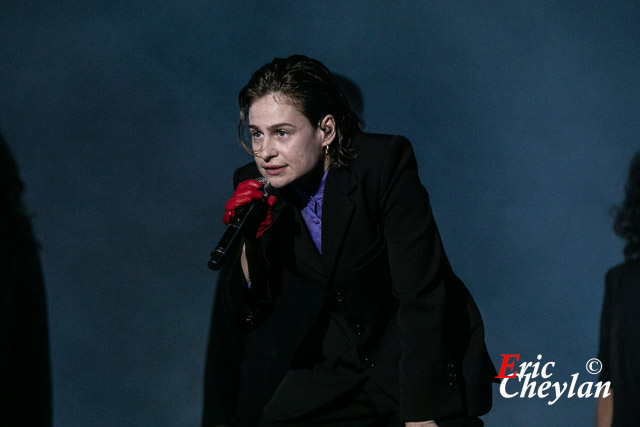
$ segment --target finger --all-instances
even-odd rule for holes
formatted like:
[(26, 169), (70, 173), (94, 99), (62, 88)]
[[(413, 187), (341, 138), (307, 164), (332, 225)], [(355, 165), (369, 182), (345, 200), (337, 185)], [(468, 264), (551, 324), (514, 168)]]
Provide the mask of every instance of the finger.
[(242, 188), (244, 189), (239, 189), (235, 192), (233, 197), (232, 198), (242, 197), (247, 196), (254, 200), (257, 199), (262, 199), (263, 195), (262, 191), (256, 189), (250, 188)]
[(272, 207), (277, 203), (277, 199), (275, 196), (271, 195), (267, 198), (267, 203), (268, 207)]
[(227, 210), (233, 210), (250, 203), (254, 200), (250, 195), (240, 194), (242, 195), (237, 195), (230, 199), (225, 206), (226, 211)]
[(259, 180), (249, 179), (251, 180), (246, 180), (238, 184), (237, 190), (238, 189), (246, 189), (244, 188), (258, 189), (262, 187), (263, 186), (262, 182), (258, 181)]
[(225, 225), (228, 225), (235, 214), (235, 211), (231, 210), (226, 210), (224, 215), (223, 217), (223, 221)]

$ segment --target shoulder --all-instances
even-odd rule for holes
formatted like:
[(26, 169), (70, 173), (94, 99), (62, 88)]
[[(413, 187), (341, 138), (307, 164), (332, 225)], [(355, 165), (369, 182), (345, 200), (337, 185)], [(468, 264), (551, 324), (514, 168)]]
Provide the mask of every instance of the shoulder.
[(351, 166), (357, 174), (372, 172), (376, 174), (382, 174), (392, 172), (398, 167), (408, 167), (417, 168), (414, 152), (411, 144), (406, 137), (398, 135), (376, 134), (372, 134), (361, 132), (355, 136), (353, 145), (356, 155)]
[(348, 175), (352, 178), (348, 181), (355, 183), (354, 187), (369, 200), (375, 200), (381, 203), (393, 196), (396, 204), (400, 200), (414, 202), (418, 199), (427, 201), (429, 197), (422, 197), (426, 192), (420, 181), (418, 166), (411, 143), (404, 136), (394, 135), (359, 133), (354, 140), (355, 157), (344, 173), (340, 171), (340, 175)]
[(636, 284), (640, 283), (640, 260), (634, 260), (622, 263), (610, 269), (606, 274), (606, 285), (607, 291), (614, 295), (620, 292), (620, 290), (628, 286), (639, 286)]
[(241, 182), (250, 179), (254, 179), (260, 177), (260, 174), (254, 161), (252, 161), (240, 167), (234, 171), (233, 182), (234, 188)]
[(635, 260), (629, 261), (624, 262), (613, 267), (606, 273), (607, 280), (614, 280), (618, 279), (622, 277), (629, 276), (636, 277), (640, 275), (640, 258)]
[(411, 144), (406, 137), (399, 135), (375, 134), (360, 132), (354, 138), (354, 148), (357, 155), (356, 159), (370, 160), (375, 159), (383, 160), (388, 159), (390, 153), (409, 151), (413, 152)]

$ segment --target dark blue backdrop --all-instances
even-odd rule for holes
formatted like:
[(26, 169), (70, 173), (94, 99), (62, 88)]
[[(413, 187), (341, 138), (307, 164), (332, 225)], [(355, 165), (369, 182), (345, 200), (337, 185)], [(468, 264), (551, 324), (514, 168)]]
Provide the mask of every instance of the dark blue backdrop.
[[(603, 277), (608, 268), (621, 260), (622, 243), (611, 233), (609, 208), (621, 199), (627, 164), (638, 145), (640, 104), (639, 7), (636, 2), (606, 2), (418, 1), (318, 2), (280, 1), (191, 2), (98, 1), (24, 2), (5, 0), (0, 10), (0, 130), (16, 154), (27, 189), (26, 202), (34, 213), (48, 292), (55, 419), (57, 426), (194, 426), (199, 424), (206, 339), (216, 276), (206, 268), (207, 256), (221, 230), (222, 205), (230, 195), (232, 169), (250, 159), (235, 143), (236, 94), (255, 69), (275, 56), (303, 53), (323, 61), (333, 70), (354, 79), (363, 89), (368, 131), (405, 134), (412, 140), (449, 256), (457, 273), (467, 283), (485, 316), (488, 348), (498, 366), (501, 353), (521, 353), (524, 360), (555, 360), (554, 380), (565, 381), (578, 371), (582, 382), (590, 379), (583, 365), (596, 355)], [(564, 398), (551, 407), (542, 399), (503, 399), (496, 391), (494, 409), (484, 420), (492, 426), (590, 425), (594, 408), (594, 399)]]

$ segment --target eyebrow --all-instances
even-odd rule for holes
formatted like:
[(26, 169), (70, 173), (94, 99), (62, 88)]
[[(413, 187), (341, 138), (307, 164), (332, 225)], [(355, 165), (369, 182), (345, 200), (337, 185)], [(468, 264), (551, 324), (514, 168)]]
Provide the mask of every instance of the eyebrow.
[[(267, 130), (272, 131), (279, 128), (284, 127), (290, 127), (294, 128), (296, 127), (292, 124), (284, 122), (285, 123), (278, 123), (267, 127)], [(259, 127), (258, 127), (254, 125), (249, 125), (249, 128), (253, 129), (260, 130)]]

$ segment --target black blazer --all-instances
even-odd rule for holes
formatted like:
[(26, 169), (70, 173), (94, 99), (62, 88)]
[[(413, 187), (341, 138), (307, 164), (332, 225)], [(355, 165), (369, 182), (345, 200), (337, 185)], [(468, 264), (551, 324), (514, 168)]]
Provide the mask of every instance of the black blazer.
[[(308, 331), (317, 326), (316, 320), (323, 307), (340, 314), (351, 328), (346, 339), (356, 348), (363, 372), (399, 404), (400, 419), (410, 421), (436, 419), (456, 415), (478, 416), (488, 412), (491, 406), (491, 384), (495, 371), (486, 350), (481, 316), (466, 287), (453, 273), (446, 256), (432, 215), (427, 193), (420, 183), (416, 160), (409, 142), (404, 137), (361, 133), (353, 140), (357, 156), (347, 168), (330, 168), (325, 185), (322, 224), (322, 257), (318, 256), (295, 209), (294, 197), (287, 188), (277, 193), (280, 202), (274, 207), (274, 225), (259, 241), (262, 253), (259, 262), (251, 265), (252, 290), (247, 291), (237, 259), (221, 278), (219, 291), (228, 309), (244, 327), (258, 329), (280, 313), (280, 300), (298, 325), (288, 338), (297, 347)], [(234, 184), (260, 175), (254, 163), (235, 171)], [(295, 356), (289, 354), (293, 368), (305, 367), (299, 351)], [(302, 355), (310, 355), (306, 349)]]

